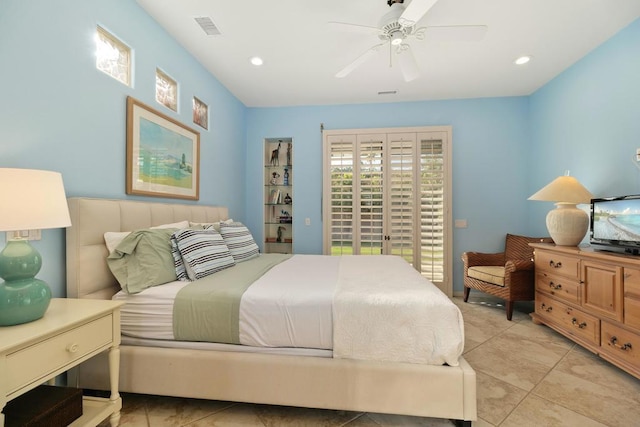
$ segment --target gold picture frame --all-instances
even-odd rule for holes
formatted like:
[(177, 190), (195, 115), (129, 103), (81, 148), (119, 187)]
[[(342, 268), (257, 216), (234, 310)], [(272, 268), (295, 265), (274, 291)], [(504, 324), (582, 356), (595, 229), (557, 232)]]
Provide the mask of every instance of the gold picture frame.
[(199, 200), (199, 163), (200, 133), (184, 125), (168, 116), (129, 96), (127, 100), (126, 172), (126, 194), (194, 200)]

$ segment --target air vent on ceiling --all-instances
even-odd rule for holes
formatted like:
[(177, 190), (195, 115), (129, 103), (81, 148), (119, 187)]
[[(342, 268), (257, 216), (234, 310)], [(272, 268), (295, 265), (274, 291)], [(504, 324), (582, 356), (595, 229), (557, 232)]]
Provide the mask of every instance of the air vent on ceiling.
[(221, 35), (221, 33), (215, 24), (210, 17), (196, 17), (195, 20), (207, 35)]
[(380, 91), (379, 90), (378, 95), (392, 95), (397, 94), (397, 90), (389, 90), (387, 91)]

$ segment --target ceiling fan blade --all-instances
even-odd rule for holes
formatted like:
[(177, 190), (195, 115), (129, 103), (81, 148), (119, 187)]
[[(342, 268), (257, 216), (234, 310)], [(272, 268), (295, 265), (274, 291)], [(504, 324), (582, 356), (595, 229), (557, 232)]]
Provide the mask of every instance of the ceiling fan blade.
[(483, 25), (462, 25), (458, 26), (437, 26), (427, 27), (425, 31), (425, 38), (430, 41), (443, 42), (477, 41), (482, 40), (487, 33), (488, 27)]
[(404, 27), (410, 27), (415, 25), (428, 11), (438, 0), (412, 0), (398, 19), (399, 24)]
[(385, 43), (381, 43), (369, 49), (337, 73), (334, 77), (341, 78), (345, 77), (365, 62), (371, 57), (376, 54), (376, 53)]
[(405, 81), (409, 82), (419, 77), (420, 73), (419, 69), (414, 56), (408, 44), (405, 49), (404, 46), (399, 54), (398, 61)]
[(338, 22), (328, 22), (328, 26), (330, 30), (335, 31), (358, 33), (370, 35), (377, 35), (381, 32), (379, 28), (369, 26), (354, 24)]

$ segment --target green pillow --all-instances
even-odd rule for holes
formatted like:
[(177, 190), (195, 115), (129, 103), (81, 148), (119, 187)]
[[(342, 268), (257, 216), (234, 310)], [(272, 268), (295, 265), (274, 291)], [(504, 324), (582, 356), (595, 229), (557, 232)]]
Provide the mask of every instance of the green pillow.
[(113, 252), (107, 257), (107, 264), (124, 291), (130, 294), (138, 293), (147, 288), (159, 285), (177, 280), (173, 257), (171, 253), (170, 236), (177, 229), (173, 228), (165, 229), (146, 229), (133, 231), (120, 242)]

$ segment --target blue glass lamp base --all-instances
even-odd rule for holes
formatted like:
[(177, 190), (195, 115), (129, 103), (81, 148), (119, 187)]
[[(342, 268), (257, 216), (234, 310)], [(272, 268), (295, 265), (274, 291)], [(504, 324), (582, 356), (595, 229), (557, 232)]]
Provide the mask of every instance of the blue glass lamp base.
[(49, 305), (51, 297), (51, 291), (48, 285), (44, 281), (37, 279), (22, 279), (0, 284), (0, 326), (7, 326), (20, 324), (30, 322), (42, 318), (46, 311)]

